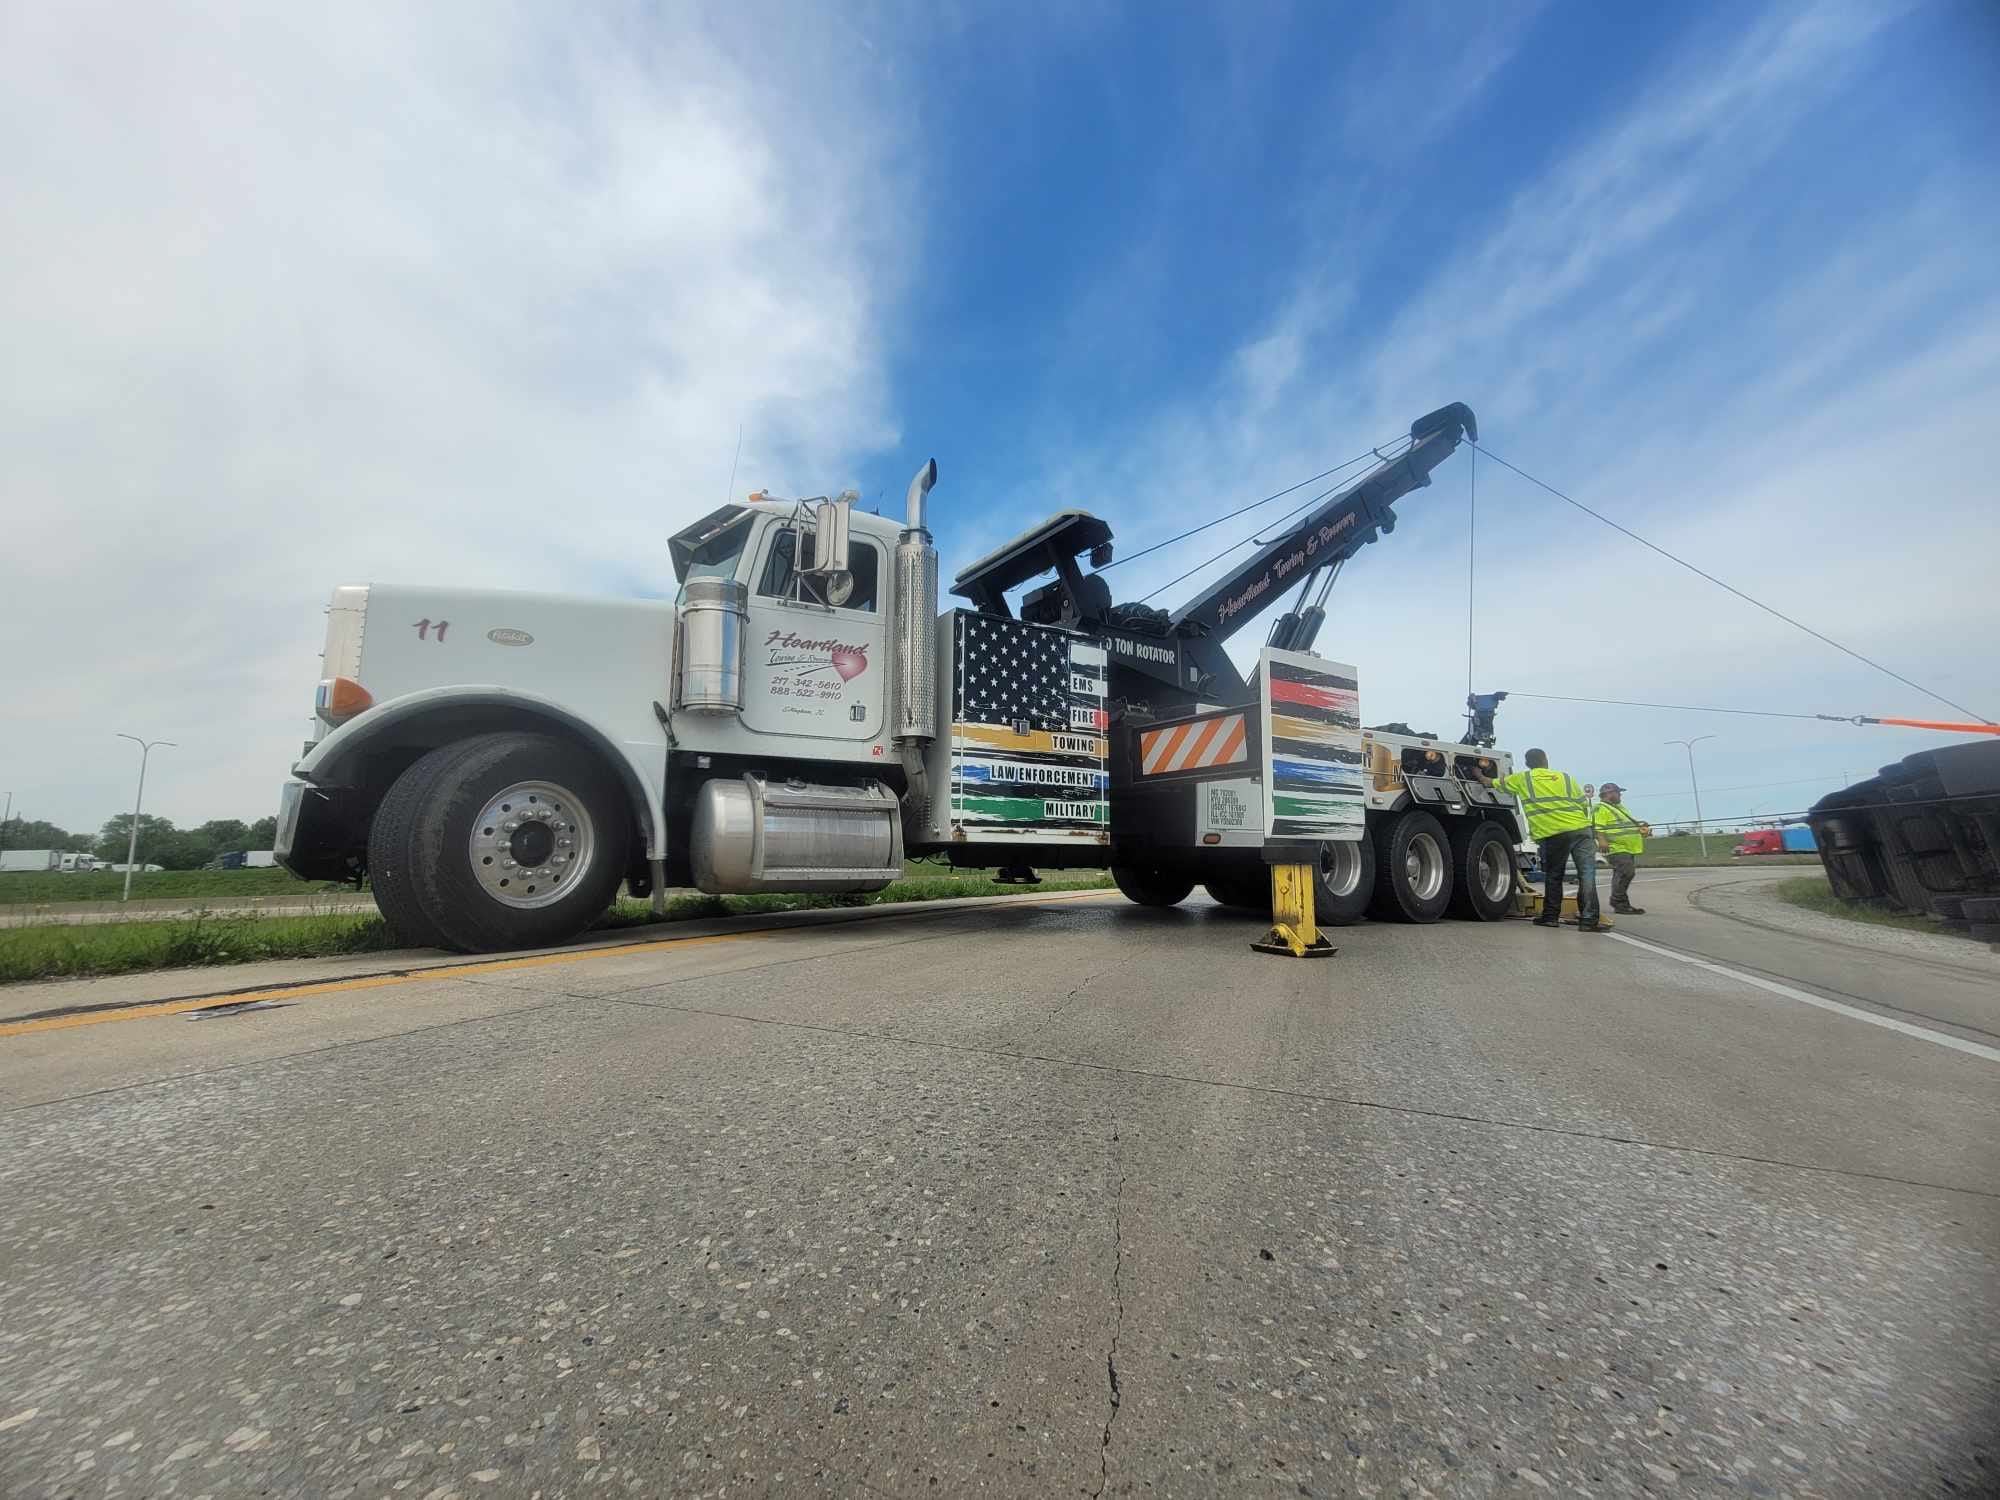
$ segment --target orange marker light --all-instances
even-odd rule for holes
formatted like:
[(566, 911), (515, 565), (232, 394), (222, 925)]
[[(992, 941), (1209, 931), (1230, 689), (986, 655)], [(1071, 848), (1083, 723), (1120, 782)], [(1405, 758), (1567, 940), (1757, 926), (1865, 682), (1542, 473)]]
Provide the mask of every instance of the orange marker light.
[(357, 682), (349, 678), (336, 676), (319, 682), (316, 698), (316, 713), (321, 720), (330, 725), (337, 725), (351, 719), (373, 705), (372, 695)]

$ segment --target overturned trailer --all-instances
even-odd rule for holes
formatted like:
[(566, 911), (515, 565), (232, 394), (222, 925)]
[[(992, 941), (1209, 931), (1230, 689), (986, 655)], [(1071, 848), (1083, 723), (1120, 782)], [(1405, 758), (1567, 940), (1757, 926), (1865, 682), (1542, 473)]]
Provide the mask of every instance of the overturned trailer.
[(1916, 752), (1865, 780), (1822, 798), (1807, 815), (1834, 893), (1846, 901), (1930, 916), (1972, 929), (1973, 935), (2000, 941), (2000, 740), (1988, 739)]

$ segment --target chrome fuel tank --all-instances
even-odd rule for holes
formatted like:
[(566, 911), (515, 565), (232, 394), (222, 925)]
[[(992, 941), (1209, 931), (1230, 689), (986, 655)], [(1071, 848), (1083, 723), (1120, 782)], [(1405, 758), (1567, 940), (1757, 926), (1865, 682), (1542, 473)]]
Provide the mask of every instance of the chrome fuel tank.
[(904, 852), (899, 803), (894, 791), (877, 781), (848, 786), (812, 784), (801, 780), (773, 781), (755, 772), (736, 779), (714, 779), (704, 784), (696, 796), (689, 853), (696, 885), (709, 894), (773, 891), (812, 892), (860, 892), (880, 889), (901, 875)]

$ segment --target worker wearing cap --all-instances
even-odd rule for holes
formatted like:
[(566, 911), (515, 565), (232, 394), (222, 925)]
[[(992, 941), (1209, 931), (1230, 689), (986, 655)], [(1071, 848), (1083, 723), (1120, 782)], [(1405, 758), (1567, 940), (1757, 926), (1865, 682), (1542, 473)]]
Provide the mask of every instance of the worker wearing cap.
[(1638, 856), (1643, 852), (1644, 838), (1652, 833), (1650, 825), (1636, 819), (1622, 803), (1622, 790), (1616, 783), (1605, 783), (1594, 816), (1597, 850), (1607, 855), (1612, 871), (1611, 905), (1614, 912), (1629, 915), (1643, 915), (1645, 910), (1630, 903), (1630, 887), (1636, 871)]
[(1566, 866), (1573, 860), (1578, 868), (1579, 931), (1602, 931), (1595, 876), (1595, 842), (1588, 802), (1583, 786), (1566, 773), (1549, 769), (1546, 753), (1538, 748), (1525, 752), (1525, 770), (1515, 771), (1493, 784), (1515, 796), (1527, 820), (1530, 838), (1538, 844), (1545, 882), (1544, 907), (1535, 924), (1554, 928), (1560, 922)]

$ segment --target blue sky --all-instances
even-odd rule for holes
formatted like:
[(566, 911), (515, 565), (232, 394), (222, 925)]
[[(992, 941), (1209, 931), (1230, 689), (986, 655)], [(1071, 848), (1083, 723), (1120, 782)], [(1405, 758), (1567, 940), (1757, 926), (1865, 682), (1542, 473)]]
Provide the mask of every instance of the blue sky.
[[(11, 705), (7, 781), (30, 813), (90, 824), (124, 798), (126, 727), (196, 746), (158, 781), (161, 810), (184, 820), (261, 811), (299, 736), (326, 589), (364, 579), (633, 593), (666, 589), (665, 535), (721, 498), (741, 423), (739, 489), (818, 494), (850, 483), (893, 510), (915, 465), (935, 453), (946, 573), (1050, 509), (1083, 505), (1112, 521), (1125, 552), (1342, 460), (1450, 399), (1473, 405), (1491, 449), (1948, 697), (2000, 718), (1993, 596), (2000, 306), (1993, 283), (2000, 20), (1984, 3), (1627, 7), (1575, 4), (1244, 7), (606, 7), (565, 19), (532, 5), (160, 7), (81, 3), (0, 21), (0, 139), (13, 163), (0, 306), (16, 336), (0, 397), (18, 584), (0, 604), (8, 636), (42, 638), (45, 662)], [(1839, 713), (1944, 711), (1664, 563), (1482, 464), (1475, 676), (1480, 687)], [(1710, 732), (1711, 814), (1800, 808), (1839, 778), (1939, 741), (1923, 734), (1515, 701), (1502, 726), (1583, 775), (1657, 793), (1661, 820), (1685, 809), (1677, 737)], [(1368, 715), (1449, 728), (1464, 690), (1468, 457), (1459, 455), (1343, 579), (1320, 649), (1359, 665)], [(1146, 592), (1205, 555), (1193, 545), (1115, 571), (1121, 598)]]

